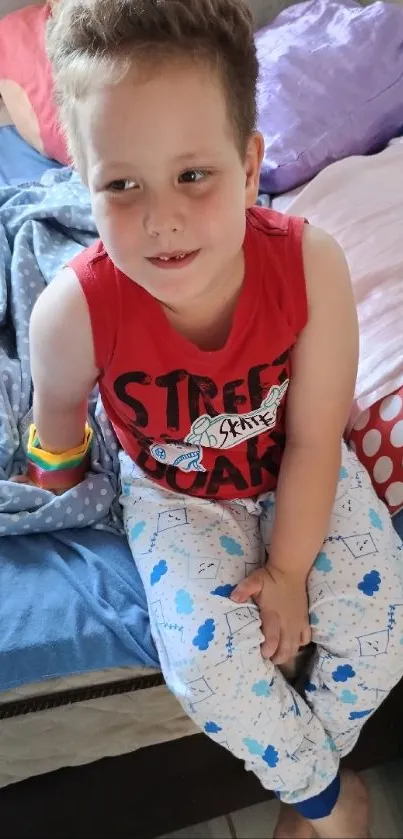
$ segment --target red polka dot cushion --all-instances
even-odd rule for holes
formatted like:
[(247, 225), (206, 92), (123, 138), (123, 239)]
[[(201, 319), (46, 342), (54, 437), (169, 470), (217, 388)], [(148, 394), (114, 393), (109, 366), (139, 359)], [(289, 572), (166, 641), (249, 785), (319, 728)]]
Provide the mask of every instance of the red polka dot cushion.
[(359, 459), (366, 468), (371, 476), (378, 495), (386, 502), (392, 515), (403, 509), (403, 387), (392, 394), (378, 402), (360, 415), (349, 435), (349, 443), (356, 452)]

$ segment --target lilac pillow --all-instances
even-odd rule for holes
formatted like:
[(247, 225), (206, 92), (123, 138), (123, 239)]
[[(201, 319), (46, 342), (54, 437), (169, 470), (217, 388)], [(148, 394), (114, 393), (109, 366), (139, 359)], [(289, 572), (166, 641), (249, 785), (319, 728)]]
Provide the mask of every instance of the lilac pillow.
[(256, 38), (260, 69), (258, 96), (259, 119), (258, 126), (265, 138), (266, 148), (261, 177), (261, 190), (273, 193), (284, 192), (309, 179), (331, 162), (350, 155), (368, 153), (387, 142), (403, 124), (403, 6), (378, 1), (366, 8), (351, 0), (310, 0), (284, 10), (271, 25), (257, 33)]

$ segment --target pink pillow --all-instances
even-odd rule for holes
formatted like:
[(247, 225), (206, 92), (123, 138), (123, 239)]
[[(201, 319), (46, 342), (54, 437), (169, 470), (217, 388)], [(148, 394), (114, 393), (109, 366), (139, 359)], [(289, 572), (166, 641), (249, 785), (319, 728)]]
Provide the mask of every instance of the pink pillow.
[(49, 10), (49, 4), (39, 6), (28, 6), (11, 14), (0, 20), (0, 92), (11, 118), (24, 139), (43, 154), (64, 164), (69, 162), (67, 147), (58, 122), (56, 109), (53, 98), (53, 87), (50, 64), (45, 53), (45, 25)]

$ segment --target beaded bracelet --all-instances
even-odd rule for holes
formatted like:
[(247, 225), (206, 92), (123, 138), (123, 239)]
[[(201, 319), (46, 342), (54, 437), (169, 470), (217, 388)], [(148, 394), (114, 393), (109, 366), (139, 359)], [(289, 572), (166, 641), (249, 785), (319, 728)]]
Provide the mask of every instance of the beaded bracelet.
[(39, 487), (51, 490), (66, 490), (78, 484), (83, 478), (88, 469), (90, 458), (90, 452), (93, 436), (93, 431), (86, 423), (84, 441), (79, 446), (61, 453), (56, 454), (45, 451), (40, 446), (35, 425), (31, 425), (29, 435), (27, 449), (27, 475)]

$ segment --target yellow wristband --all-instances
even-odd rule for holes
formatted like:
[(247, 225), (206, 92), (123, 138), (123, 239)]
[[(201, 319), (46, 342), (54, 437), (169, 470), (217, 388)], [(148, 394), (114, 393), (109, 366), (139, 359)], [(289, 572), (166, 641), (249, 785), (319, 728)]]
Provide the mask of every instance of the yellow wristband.
[(40, 447), (37, 435), (36, 427), (33, 423), (30, 427), (27, 449), (27, 455), (28, 459), (42, 468), (50, 471), (55, 470), (59, 470), (64, 468), (68, 469), (78, 465), (87, 455), (91, 446), (93, 436), (93, 432), (87, 422), (85, 427), (84, 442), (78, 446), (61, 453), (51, 453), (44, 450)]

